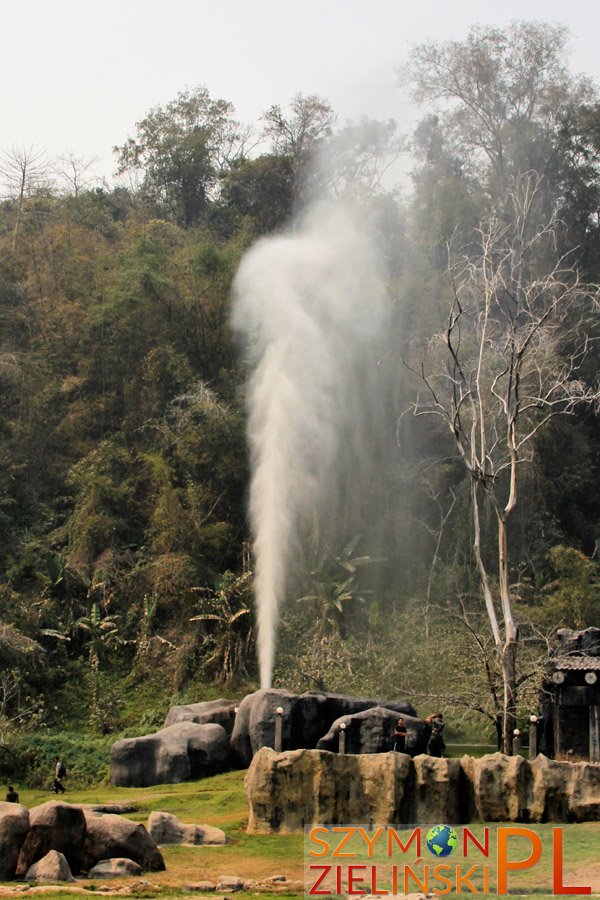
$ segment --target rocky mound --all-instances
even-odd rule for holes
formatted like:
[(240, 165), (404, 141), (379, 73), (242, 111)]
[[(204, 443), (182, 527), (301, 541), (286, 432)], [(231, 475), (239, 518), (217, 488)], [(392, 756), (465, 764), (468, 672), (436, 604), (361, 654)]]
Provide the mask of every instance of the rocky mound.
[(69, 876), (87, 871), (102, 861), (117, 857), (131, 859), (144, 870), (158, 871), (166, 867), (156, 844), (143, 825), (116, 815), (93, 813), (77, 806), (58, 801), (50, 801), (29, 810), (17, 804), (0, 803), (0, 881), (6, 881), (16, 877), (32, 880), (69, 880)]
[(247, 696), (241, 701), (219, 700), (174, 707), (169, 711), (163, 729), (154, 734), (118, 741), (111, 747), (111, 783), (116, 786), (134, 787), (187, 781), (219, 773), (232, 766), (246, 768), (260, 747), (274, 747), (276, 710), (282, 707), (283, 747), (287, 749), (324, 747), (337, 750), (337, 727), (342, 719), (350, 722), (346, 749), (348, 753), (379, 752), (392, 747), (393, 724), (399, 713), (407, 717), (408, 736), (407, 749), (412, 755), (426, 750), (427, 726), (417, 718), (414, 708), (406, 701), (386, 701), (323, 693), (308, 693), (297, 695), (281, 690), (261, 690)]
[(416, 715), (414, 708), (406, 701), (384, 701), (333, 694), (319, 693), (308, 693), (296, 695), (283, 690), (260, 690), (245, 697), (240, 703), (231, 739), (231, 746), (243, 768), (249, 765), (253, 756), (261, 747), (274, 747), (276, 708), (283, 708), (283, 745), (286, 750), (315, 748), (320, 739), (326, 735), (335, 721), (375, 707), (384, 707), (398, 714)]
[(250, 810), (249, 831), (259, 833), (298, 831), (306, 824), (362, 822), (374, 821), (383, 824), (405, 824), (434, 822), (467, 823), (473, 821), (569, 822), (600, 821), (600, 765), (551, 761), (541, 755), (532, 761), (496, 753), (479, 758), (439, 759), (421, 755), (412, 759), (406, 754), (341, 755), (320, 750), (300, 750), (278, 753), (264, 747), (255, 756), (246, 777), (246, 789)]
[(110, 782), (116, 786), (143, 787), (161, 783), (175, 783), (193, 780), (224, 771), (230, 766), (230, 749), (227, 731), (219, 724), (198, 724), (188, 721), (172, 725), (151, 735), (120, 740), (111, 746)]
[[(346, 723), (346, 752), (353, 754), (367, 754), (388, 752), (393, 746), (393, 734), (398, 718), (398, 711), (377, 706), (358, 713), (336, 719), (327, 733), (316, 743), (316, 749), (338, 752), (340, 724)], [(404, 714), (403, 718), (407, 731), (406, 752), (412, 756), (426, 752), (431, 729), (423, 720)]]

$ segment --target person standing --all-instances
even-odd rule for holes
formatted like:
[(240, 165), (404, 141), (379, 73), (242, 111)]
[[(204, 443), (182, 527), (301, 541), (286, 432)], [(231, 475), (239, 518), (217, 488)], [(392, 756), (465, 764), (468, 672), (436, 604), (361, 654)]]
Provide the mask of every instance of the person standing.
[(15, 790), (13, 786), (8, 786), (8, 792), (6, 796), (6, 802), (13, 803), (19, 803), (19, 794)]
[(442, 757), (446, 746), (443, 736), (443, 730), (445, 726), (442, 713), (436, 713), (426, 717), (425, 722), (429, 724), (431, 728), (431, 734), (428, 745), (428, 754), (434, 757)]
[(404, 754), (406, 747), (407, 730), (403, 719), (401, 716), (397, 721), (393, 735), (394, 741), (393, 748), (394, 752), (400, 752)]
[(58, 755), (55, 759), (55, 776), (52, 789), (55, 794), (62, 793), (63, 795), (66, 791), (62, 783), (62, 779), (66, 776), (67, 772), (66, 767)]

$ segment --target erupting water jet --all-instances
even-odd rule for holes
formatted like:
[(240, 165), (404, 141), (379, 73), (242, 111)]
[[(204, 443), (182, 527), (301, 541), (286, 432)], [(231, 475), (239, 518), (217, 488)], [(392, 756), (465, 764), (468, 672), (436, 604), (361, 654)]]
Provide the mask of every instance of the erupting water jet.
[(248, 386), (249, 438), (251, 457), (250, 513), (254, 544), (259, 663), (262, 688), (271, 686), (277, 626), (288, 580), (290, 557), (297, 547), (301, 531), (319, 507), (331, 499), (331, 490), (340, 456), (342, 435), (360, 434), (364, 402), (364, 386), (376, 373), (381, 337), (385, 330), (387, 306), (376, 250), (370, 237), (366, 216), (338, 202), (315, 206), (292, 233), (260, 240), (243, 258), (235, 282), (234, 328), (247, 335), (253, 372)]

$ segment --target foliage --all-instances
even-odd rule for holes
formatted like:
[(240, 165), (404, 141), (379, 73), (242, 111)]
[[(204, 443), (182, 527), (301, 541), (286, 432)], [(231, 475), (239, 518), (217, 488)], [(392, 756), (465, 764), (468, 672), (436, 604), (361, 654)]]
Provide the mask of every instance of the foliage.
[(227, 570), (218, 580), (214, 590), (203, 590), (204, 597), (199, 602), (199, 612), (189, 620), (203, 624), (205, 632), (202, 648), (204, 657), (202, 665), (207, 675), (212, 676), (215, 681), (230, 687), (242, 678), (247, 678), (251, 667), (254, 648), (251, 601), (252, 592), (250, 571), (238, 576)]
[[(342, 522), (338, 532), (364, 531), (364, 556), (350, 543), (342, 553), (328, 532), (284, 611), (277, 683), (298, 689), (320, 687), (382, 695), (392, 691), (446, 704), (451, 716), (473, 731), (497, 721), (492, 690), (500, 675), (474, 602), (476, 566), (469, 486), (452, 432), (416, 418), (395, 433), (396, 412), (416, 400), (415, 385), (399, 375), (401, 357), (415, 363), (414, 346), (433, 348), (456, 296), (463, 360), (475, 347), (485, 295), (495, 300), (484, 328), (496, 364), (518, 345), (500, 342), (508, 324), (517, 333), (556, 292), (541, 277), (563, 258), (560, 281), (574, 301), (564, 319), (548, 321), (530, 346), (544, 365), (520, 373), (522, 387), (532, 394), (537, 371), (565, 387), (562, 399), (591, 399), (598, 369), (598, 321), (577, 317), (592, 294), (573, 288), (600, 280), (598, 92), (586, 79), (569, 76), (565, 31), (561, 27), (521, 21), (505, 29), (475, 28), (462, 40), (416, 46), (402, 75), (428, 107), (409, 144), (400, 140), (394, 122), (348, 122), (340, 126), (327, 99), (297, 94), (287, 106), (272, 105), (261, 119), (262, 149), (255, 152), (230, 103), (197, 86), (148, 111), (116, 153), (122, 178), (116, 186), (89, 184), (85, 162), (69, 156), (56, 164), (33, 148), (4, 152), (5, 197), (0, 204), (0, 677), (0, 729), (15, 754), (36, 728), (50, 746), (60, 728), (100, 734), (157, 727), (171, 702), (215, 697), (223, 684), (236, 695), (256, 687), (246, 511), (248, 464), (245, 442), (244, 371), (229, 332), (232, 281), (241, 256), (254, 239), (289, 227), (308, 197), (346, 194), (371, 199), (393, 307), (386, 356), (379, 363), (390, 416), (375, 459), (369, 461), (370, 495), (357, 501), (357, 523)], [(481, 560), (487, 568), (492, 606), (510, 599), (524, 642), (517, 676), (522, 679), (518, 716), (531, 704), (536, 661), (557, 626), (599, 624), (596, 542), (600, 533), (600, 417), (573, 404), (569, 418), (537, 431), (518, 463), (519, 500), (506, 525), (508, 560), (500, 582), (491, 565), (498, 548), (490, 466), (503, 442), (477, 466)], [(514, 240), (511, 184), (537, 185), (523, 244)], [(411, 149), (414, 162), (412, 195), (404, 199), (386, 188), (400, 149)], [(45, 780), (46, 756), (33, 741), (31, 767)], [(530, 251), (520, 279), (506, 278), (507, 264)], [(505, 497), (508, 470), (495, 470), (493, 489)], [(454, 283), (447, 278), (449, 243), (455, 250)], [(489, 367), (479, 381), (483, 393), (495, 384)], [(535, 429), (543, 414), (538, 405), (526, 418)], [(495, 243), (482, 268), (481, 240)], [(576, 356), (580, 340), (587, 344), (587, 360)], [(439, 688), (442, 667), (446, 673), (445, 700)], [(580, 279), (561, 279), (569, 267)], [(95, 762), (86, 778), (101, 775)], [(457, 375), (445, 368), (446, 386)]]
[(556, 579), (545, 586), (545, 591), (548, 595), (545, 612), (550, 620), (562, 623), (566, 626), (578, 629), (590, 626), (597, 626), (600, 621), (600, 567), (596, 561), (589, 558), (575, 548), (560, 545), (551, 549), (550, 558)]

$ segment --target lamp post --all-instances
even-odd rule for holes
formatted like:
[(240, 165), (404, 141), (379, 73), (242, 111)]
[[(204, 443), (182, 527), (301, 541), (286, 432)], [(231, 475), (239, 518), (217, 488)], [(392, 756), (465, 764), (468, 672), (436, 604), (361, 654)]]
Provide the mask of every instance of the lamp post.
[(277, 707), (276, 711), (275, 728), (275, 744), (274, 748), (276, 752), (282, 752), (282, 725), (283, 707)]
[(534, 759), (538, 754), (538, 733), (537, 728), (538, 718), (534, 713), (530, 717), (529, 747), (529, 758)]
[(513, 755), (520, 755), (521, 751), (521, 733), (519, 729), (515, 728), (513, 732)]
[(338, 738), (338, 754), (346, 754), (346, 730), (347, 726), (345, 722), (342, 722), (339, 727)]

